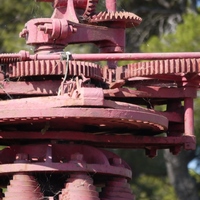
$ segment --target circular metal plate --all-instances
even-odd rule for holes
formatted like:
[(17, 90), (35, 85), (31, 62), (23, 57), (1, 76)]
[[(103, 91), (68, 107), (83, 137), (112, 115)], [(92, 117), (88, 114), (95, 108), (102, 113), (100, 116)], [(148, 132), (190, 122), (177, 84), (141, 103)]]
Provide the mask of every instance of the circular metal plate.
[(5, 125), (5, 127), (14, 127), (18, 130), (68, 130), (83, 131), (92, 132), (111, 131), (114, 133), (122, 133), (126, 132), (135, 133), (144, 133), (145, 130), (147, 135), (148, 133), (155, 134), (158, 132), (162, 132), (166, 130), (168, 126), (168, 119), (165, 117), (158, 114), (143, 111), (131, 110), (114, 109), (106, 108), (73, 108), (69, 107), (67, 108), (60, 108), (38, 109), (33, 109), (25, 108), (10, 110), (1, 110), (0, 115), (0, 123), (1, 127)]

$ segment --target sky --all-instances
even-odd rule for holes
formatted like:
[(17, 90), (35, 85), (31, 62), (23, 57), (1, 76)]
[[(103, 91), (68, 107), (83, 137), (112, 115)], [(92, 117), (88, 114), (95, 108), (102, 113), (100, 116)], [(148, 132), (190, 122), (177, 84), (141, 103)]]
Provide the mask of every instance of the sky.
[(197, 160), (195, 159), (193, 160), (188, 164), (188, 168), (193, 170), (197, 173), (200, 174), (200, 168), (197, 164)]

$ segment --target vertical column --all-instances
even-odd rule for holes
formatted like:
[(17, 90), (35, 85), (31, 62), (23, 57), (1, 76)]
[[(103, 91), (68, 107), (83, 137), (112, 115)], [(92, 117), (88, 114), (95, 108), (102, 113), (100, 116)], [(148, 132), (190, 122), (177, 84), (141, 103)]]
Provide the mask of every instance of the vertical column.
[(184, 116), (184, 123), (185, 121), (184, 125), (185, 123), (184, 129), (185, 135), (193, 135), (194, 133), (194, 107), (193, 98), (188, 98), (190, 97), (184, 99), (184, 107), (185, 111)]
[(106, 8), (108, 12), (116, 12), (116, 0), (106, 0)]

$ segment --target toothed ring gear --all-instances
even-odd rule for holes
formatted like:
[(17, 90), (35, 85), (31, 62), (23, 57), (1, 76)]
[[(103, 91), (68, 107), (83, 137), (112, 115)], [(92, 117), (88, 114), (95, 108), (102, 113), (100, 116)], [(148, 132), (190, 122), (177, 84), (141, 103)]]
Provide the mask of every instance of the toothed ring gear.
[(39, 61), (28, 61), (16, 62), (8, 65), (10, 66), (7, 69), (6, 74), (9, 78), (25, 77), (34, 76), (44, 76), (61, 75), (65, 75), (67, 69), (67, 75), (70, 76), (77, 76), (82, 74), (83, 75), (88, 78), (94, 78), (92, 79), (102, 80), (101, 70), (99, 65), (93, 63), (81, 61), (68, 61), (68, 68), (66, 61), (56, 60), (43, 60)]
[(124, 66), (125, 72), (125, 78), (137, 77), (144, 76), (161, 75), (165, 74), (166, 75), (177, 75), (191, 73), (200, 73), (200, 59), (168, 59), (164, 60), (159, 60), (143, 62), (133, 63), (129, 64), (126, 66)]

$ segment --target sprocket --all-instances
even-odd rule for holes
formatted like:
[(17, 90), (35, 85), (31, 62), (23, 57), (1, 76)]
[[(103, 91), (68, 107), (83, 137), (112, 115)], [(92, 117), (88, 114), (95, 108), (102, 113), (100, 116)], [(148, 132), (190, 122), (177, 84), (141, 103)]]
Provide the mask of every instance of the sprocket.
[(128, 28), (139, 25), (142, 21), (142, 19), (140, 17), (133, 13), (127, 12), (115, 11), (117, 12), (111, 12), (103, 11), (105, 12), (101, 12), (96, 15), (92, 16), (90, 20), (89, 19), (89, 23), (94, 24), (99, 23), (114, 22), (121, 22), (125, 24), (127, 28)]

